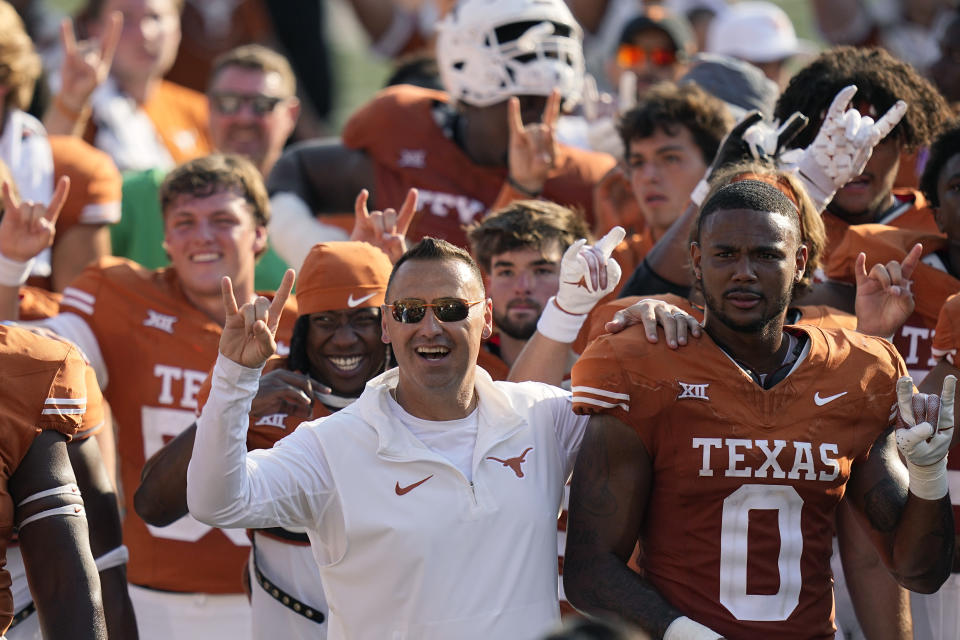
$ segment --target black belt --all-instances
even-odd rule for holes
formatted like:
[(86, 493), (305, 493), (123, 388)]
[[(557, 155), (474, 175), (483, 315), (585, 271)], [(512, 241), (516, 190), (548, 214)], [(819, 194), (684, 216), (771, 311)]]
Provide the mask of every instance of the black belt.
[(13, 616), (7, 631), (11, 630), (26, 619), (36, 612), (36, 608), (35, 603), (32, 601)]
[(252, 547), (251, 551), (253, 560), (254, 575), (257, 582), (270, 596), (286, 607), (298, 614), (310, 620), (319, 624), (325, 622), (325, 615), (321, 612), (297, 599), (280, 588), (267, 579), (259, 568), (256, 557), (256, 548), (252, 541)]

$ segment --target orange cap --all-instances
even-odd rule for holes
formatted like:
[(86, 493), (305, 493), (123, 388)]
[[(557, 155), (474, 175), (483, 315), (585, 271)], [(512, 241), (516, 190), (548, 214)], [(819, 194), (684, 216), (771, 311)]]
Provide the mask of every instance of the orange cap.
[(302, 266), (297, 284), (296, 296), (299, 313), (303, 315), (324, 311), (374, 307), (383, 304), (388, 281), (392, 268), (389, 258), (378, 248), (365, 242), (344, 241), (336, 242), (318, 243), (311, 249)]

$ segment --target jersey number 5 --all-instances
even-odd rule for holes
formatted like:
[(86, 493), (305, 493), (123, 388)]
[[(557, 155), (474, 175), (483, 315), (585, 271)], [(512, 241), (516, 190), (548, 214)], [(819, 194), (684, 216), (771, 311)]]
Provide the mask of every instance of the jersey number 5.
[[(785, 621), (798, 605), (801, 588), (801, 557), (803, 546), (801, 527), (801, 515), (803, 500), (792, 486), (749, 484), (740, 487), (723, 501), (720, 576), (720, 601), (737, 620), (762, 621)], [(750, 510), (776, 511), (777, 515), (780, 543), (778, 562), (779, 576), (779, 590), (774, 594), (747, 594), (748, 527)]]

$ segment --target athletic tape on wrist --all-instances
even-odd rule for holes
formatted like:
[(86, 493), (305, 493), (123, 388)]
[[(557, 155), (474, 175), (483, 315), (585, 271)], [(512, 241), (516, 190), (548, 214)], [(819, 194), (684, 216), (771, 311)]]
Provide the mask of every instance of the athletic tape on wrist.
[(915, 465), (908, 460), (907, 465), (909, 476), (909, 491), (919, 498), (927, 500), (938, 500), (947, 495), (949, 488), (947, 469), (947, 460), (946, 455), (942, 460), (934, 464), (926, 466)]
[(96, 559), (95, 562), (98, 572), (102, 572), (109, 569), (126, 564), (129, 559), (129, 549), (123, 544), (107, 552)]
[(0, 253), (0, 285), (11, 287), (18, 287), (23, 285), (28, 278), (34, 265), (35, 259), (31, 259), (25, 262), (16, 261), (9, 258)]
[(722, 637), (719, 633), (715, 632), (707, 627), (684, 616), (674, 620), (667, 628), (663, 636), (663, 640), (717, 640)]
[(573, 343), (586, 319), (588, 314), (571, 314), (564, 311), (556, 304), (555, 296), (549, 299), (538, 321), (537, 330), (544, 336), (555, 341), (565, 343)]

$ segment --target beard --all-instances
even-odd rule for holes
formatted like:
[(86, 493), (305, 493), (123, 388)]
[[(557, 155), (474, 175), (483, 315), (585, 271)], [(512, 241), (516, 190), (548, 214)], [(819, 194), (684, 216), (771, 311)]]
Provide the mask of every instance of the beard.
[(766, 296), (762, 297), (760, 302), (764, 310), (761, 316), (752, 320), (743, 322), (735, 320), (723, 311), (722, 301), (717, 299), (705, 289), (701, 287), (701, 292), (703, 296), (705, 306), (711, 316), (730, 329), (739, 333), (754, 334), (762, 334), (774, 322), (783, 315), (791, 302), (792, 290), (788, 290), (783, 292), (771, 301)]
[[(493, 316), (495, 325), (500, 332), (516, 340), (529, 340), (537, 330), (537, 323), (542, 312), (542, 306), (530, 299), (514, 300), (507, 304), (505, 313), (499, 315), (495, 310)], [(535, 305), (537, 308), (536, 316), (531, 319), (526, 319), (515, 321), (511, 320), (509, 312), (514, 302), (521, 302), (527, 305)]]

